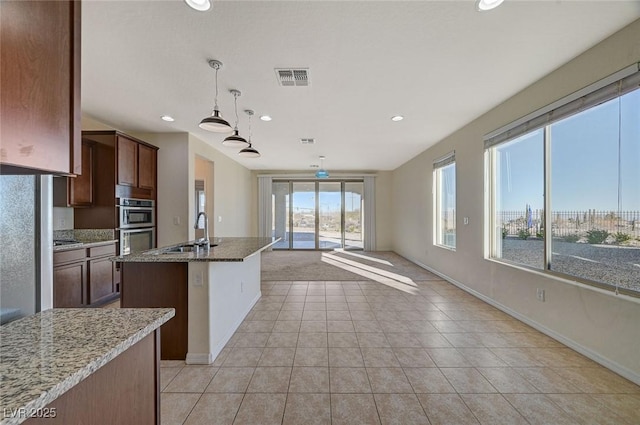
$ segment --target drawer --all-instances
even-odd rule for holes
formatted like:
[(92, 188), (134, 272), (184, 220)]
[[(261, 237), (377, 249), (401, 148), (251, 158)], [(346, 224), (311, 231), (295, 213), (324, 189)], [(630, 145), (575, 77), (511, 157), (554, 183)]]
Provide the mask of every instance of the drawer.
[(86, 256), (86, 248), (75, 249), (71, 250), (55, 252), (53, 254), (53, 263), (54, 265), (71, 262), (85, 260)]
[(92, 247), (88, 249), (89, 253), (89, 257), (93, 257), (104, 256), (108, 255), (111, 256), (115, 256), (116, 252), (115, 243), (112, 244), (94, 247)]

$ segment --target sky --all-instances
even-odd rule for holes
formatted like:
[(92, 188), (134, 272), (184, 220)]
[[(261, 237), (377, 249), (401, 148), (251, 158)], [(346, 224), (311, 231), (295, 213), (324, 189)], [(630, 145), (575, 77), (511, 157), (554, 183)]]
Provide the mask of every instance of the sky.
[[(311, 212), (315, 210), (315, 192), (314, 185), (297, 187), (294, 182), (293, 207), (294, 212), (298, 212), (304, 210)], [(340, 183), (337, 183), (333, 188), (333, 184), (330, 190), (337, 189), (337, 191), (323, 191), (323, 186), (321, 182), (319, 198), (320, 208), (322, 212), (337, 212), (341, 211), (341, 200)], [(362, 198), (360, 193), (349, 191), (347, 186), (345, 193), (345, 207), (347, 211), (351, 210), (358, 209), (361, 203)], [(295, 191), (303, 187), (310, 191)], [(328, 190), (330, 186), (325, 186)]]
[[(621, 211), (640, 211), (640, 89), (621, 97), (620, 102), (616, 99), (555, 123), (551, 127), (551, 207), (553, 211), (585, 211), (592, 208), (601, 211), (617, 211), (620, 202)], [(505, 211), (525, 209), (528, 203), (533, 210), (543, 208), (543, 178), (544, 174), (543, 153), (543, 130), (541, 129), (498, 147), (499, 163), (498, 191), (502, 202), (498, 209)], [(620, 150), (618, 124), (620, 119)], [(618, 188), (620, 180), (620, 194)]]

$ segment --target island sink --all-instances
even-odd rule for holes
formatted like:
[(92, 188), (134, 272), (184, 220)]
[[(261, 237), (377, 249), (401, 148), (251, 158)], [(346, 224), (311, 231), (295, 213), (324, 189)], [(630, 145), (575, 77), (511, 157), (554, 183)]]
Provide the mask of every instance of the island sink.
[(121, 266), (121, 307), (126, 308), (152, 308), (169, 307), (175, 309), (175, 316), (171, 321), (162, 326), (160, 344), (160, 358), (164, 360), (182, 360), (189, 364), (211, 364), (216, 358), (261, 296), (260, 285), (261, 252), (279, 239), (264, 237), (223, 237), (210, 240), (211, 249), (198, 247), (195, 241), (184, 242), (151, 250), (112, 258)]
[[(193, 244), (184, 244), (186, 245), (182, 245), (170, 248), (162, 251), (162, 255), (163, 254), (188, 253), (197, 251), (196, 250), (196, 246)], [(218, 244), (213, 244), (213, 243), (209, 245), (210, 248), (218, 246)], [(206, 250), (206, 248), (202, 248), (200, 249)]]

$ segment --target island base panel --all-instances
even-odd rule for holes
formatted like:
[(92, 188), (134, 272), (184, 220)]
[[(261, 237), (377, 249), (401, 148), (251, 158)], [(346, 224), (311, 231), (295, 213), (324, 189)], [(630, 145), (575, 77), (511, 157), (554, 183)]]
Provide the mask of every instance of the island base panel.
[(159, 354), (160, 336), (158, 329), (138, 342), (58, 398), (40, 411), (51, 416), (55, 411), (55, 417), (40, 418), (32, 417), (23, 423), (30, 425), (42, 424), (51, 425), (110, 425), (117, 424), (121, 425), (160, 424), (160, 365)]
[(147, 308), (170, 307), (175, 309), (175, 317), (161, 327), (161, 360), (185, 360), (188, 348), (188, 263), (165, 263), (155, 262), (145, 263), (123, 262), (121, 266), (121, 308)]

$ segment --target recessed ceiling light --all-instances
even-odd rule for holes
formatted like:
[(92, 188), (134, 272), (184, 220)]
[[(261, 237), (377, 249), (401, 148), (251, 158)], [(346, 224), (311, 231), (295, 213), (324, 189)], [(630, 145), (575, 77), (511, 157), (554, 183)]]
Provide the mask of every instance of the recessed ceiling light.
[(273, 118), (268, 115), (264, 115), (260, 116), (260, 118), (262, 121), (271, 121), (272, 119)]
[(185, 0), (185, 3), (192, 8), (198, 11), (207, 11), (211, 8), (211, 4), (210, 0)]
[(404, 117), (400, 115), (396, 115), (391, 118), (391, 120), (395, 122), (401, 121), (405, 118)]
[(502, 4), (504, 0), (477, 0), (476, 5), (477, 10), (480, 11), (486, 11), (491, 10), (497, 7), (501, 4)]
[(174, 118), (168, 115), (164, 115), (160, 117), (163, 121), (170, 122), (174, 122), (175, 120)]

